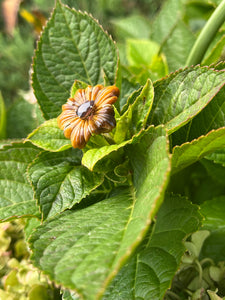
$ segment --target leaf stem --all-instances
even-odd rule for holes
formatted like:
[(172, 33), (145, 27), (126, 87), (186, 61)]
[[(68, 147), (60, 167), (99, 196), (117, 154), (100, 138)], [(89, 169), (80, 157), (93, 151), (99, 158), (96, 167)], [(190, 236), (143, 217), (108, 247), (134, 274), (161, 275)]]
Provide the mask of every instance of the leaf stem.
[(178, 295), (173, 292), (169, 290), (167, 290), (167, 295), (172, 297), (174, 299), (180, 300), (181, 299)]
[(211, 16), (202, 30), (195, 43), (192, 49), (186, 62), (187, 67), (188, 66), (195, 65), (199, 63), (201, 63), (202, 59), (203, 58), (208, 47), (212, 41), (215, 36), (216, 33), (225, 20), (225, 0), (223, 0), (215, 10)]

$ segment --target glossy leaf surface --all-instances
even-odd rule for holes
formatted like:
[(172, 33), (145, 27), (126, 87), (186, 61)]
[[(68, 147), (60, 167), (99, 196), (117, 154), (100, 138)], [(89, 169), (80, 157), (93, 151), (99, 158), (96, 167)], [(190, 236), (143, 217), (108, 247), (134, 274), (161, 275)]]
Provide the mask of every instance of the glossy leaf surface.
[(45, 219), (55, 215), (71, 207), (76, 203), (78, 203), (102, 183), (103, 179), (103, 176), (96, 173), (92, 173), (86, 168), (80, 165), (82, 153), (79, 149), (70, 149), (61, 153), (51, 153), (47, 152), (41, 153), (35, 161), (30, 166), (28, 170), (29, 177), (34, 188), (36, 197), (40, 206), (43, 217)]
[(156, 224), (153, 232), (149, 239), (145, 241), (138, 253), (134, 255), (128, 263), (123, 267), (107, 290), (103, 298), (104, 300), (109, 299), (118, 299), (122, 300), (131, 299), (162, 299), (166, 291), (169, 287), (174, 275), (178, 268), (185, 249), (183, 241), (187, 236), (199, 228), (201, 219), (197, 206), (193, 205), (183, 197), (177, 196), (167, 196), (157, 215)]
[[(77, 290), (84, 298), (95, 299), (103, 292), (109, 282), (115, 275), (121, 267), (126, 258), (130, 256), (133, 251), (143, 238), (156, 211), (161, 202), (168, 178), (169, 159), (167, 149), (167, 142), (165, 133), (161, 128), (157, 129), (152, 128), (146, 133), (147, 137), (142, 142), (148, 155), (141, 156), (142, 162), (146, 167), (144, 174), (148, 171), (149, 175), (148, 179), (135, 185), (136, 193), (132, 187), (114, 190), (111, 196), (104, 200), (89, 206), (66, 211), (38, 227), (36, 231), (32, 236), (30, 241), (33, 253), (32, 259), (37, 266), (48, 274), (55, 281), (71, 289)], [(139, 172), (135, 167), (134, 171), (137, 177)], [(130, 148), (129, 152), (132, 153), (134, 150)]]
[(158, 125), (164, 123), (169, 133), (174, 132), (187, 123), (195, 116), (202, 111), (202, 110), (209, 103), (225, 84), (225, 72), (207, 68), (208, 67), (203, 68), (197, 67), (192, 67), (172, 73), (164, 79), (155, 82), (154, 87), (155, 95), (152, 108), (148, 122), (150, 124)]
[(185, 143), (179, 146), (174, 147), (172, 157), (172, 173), (175, 173), (179, 171), (202, 158), (218, 149), (223, 149), (225, 146), (225, 128), (214, 130), (208, 133), (208, 134), (190, 142)]
[(70, 90), (74, 80), (80, 80), (92, 85), (103, 82), (103, 73), (110, 84), (114, 84), (117, 71), (117, 55), (116, 48), (112, 40), (92, 17), (84, 13), (75, 10), (61, 4), (61, 2), (57, 0), (55, 9), (40, 39), (34, 60), (33, 87), (37, 98), (46, 119), (56, 118), (60, 113), (62, 106), (70, 95)]
[(53, 119), (46, 121), (32, 132), (28, 137), (27, 139), (36, 146), (48, 151), (54, 151), (52, 152), (62, 151), (72, 147), (70, 140), (65, 138), (65, 137), (62, 130), (58, 127), (57, 121), (56, 119)]

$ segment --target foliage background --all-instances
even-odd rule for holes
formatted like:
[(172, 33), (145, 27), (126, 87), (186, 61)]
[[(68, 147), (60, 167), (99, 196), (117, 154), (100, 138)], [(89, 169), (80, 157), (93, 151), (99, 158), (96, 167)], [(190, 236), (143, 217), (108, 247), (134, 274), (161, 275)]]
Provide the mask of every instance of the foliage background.
[[(108, 31), (118, 43), (119, 50), (124, 72), (133, 84), (134, 88), (138, 86), (136, 79), (143, 85), (148, 77), (155, 80), (185, 65), (185, 61), (197, 35), (217, 5), (221, 1), (183, 1), (181, 17), (176, 15), (177, 19), (168, 39), (161, 35), (159, 30), (157, 34), (151, 32), (150, 28), (159, 24), (152, 22), (162, 6), (164, 1), (145, 0), (141, 1), (74, 1), (62, 1), (72, 7), (90, 12)], [(0, 88), (2, 95), (0, 102), (3, 107), (6, 123), (1, 129), (1, 144), (5, 143), (4, 139), (11, 139), (24, 138), (44, 120), (30, 89), (30, 66), (34, 49), (40, 32), (41, 22), (48, 18), (54, 3), (50, 1), (42, 1), (23, 1), (19, 7), (17, 23), (12, 32), (7, 32), (5, 24), (1, 21), (0, 50)], [(207, 283), (207, 287), (211, 289), (212, 297), (215, 296), (215, 289), (219, 287), (220, 297), (224, 296), (224, 265), (218, 261), (224, 261), (223, 251), (224, 245), (217, 245), (219, 237), (223, 239), (225, 232), (215, 230), (210, 233), (210, 220), (204, 224), (205, 236), (201, 231), (199, 237), (193, 236), (187, 241), (186, 246), (191, 255), (186, 255), (183, 259), (183, 271), (178, 274), (173, 283), (173, 289), (166, 294), (167, 299), (173, 299), (171, 292), (175, 292), (181, 296), (188, 297), (180, 287), (180, 281), (192, 295), (190, 299), (209, 299), (205, 295), (201, 295), (201, 286), (195, 282), (199, 279), (198, 262), (209, 257), (214, 260), (212, 265), (202, 265), (205, 276), (201, 285)], [(223, 165), (216, 154), (208, 157), (188, 167), (176, 175), (174, 174), (170, 183), (169, 190), (190, 198), (193, 203), (200, 204), (204, 203), (203, 208), (206, 218), (210, 215), (210, 198), (215, 197), (218, 204), (222, 202), (225, 189), (223, 180), (218, 179), (224, 175)], [(10, 258), (14, 256), (17, 260), (14, 266), (8, 258), (2, 265), (2, 291), (7, 290), (7, 296), (10, 300), (18, 297), (18, 293), (29, 295), (32, 288), (38, 286), (35, 297), (37, 297), (39, 286), (42, 290), (39, 294), (40, 299), (55, 299), (60, 296), (58, 290), (45, 279), (39, 278), (36, 282), (29, 279), (26, 288), (15, 280), (15, 269), (21, 271), (21, 266), (23, 259), (27, 259), (28, 255), (26, 251), (18, 257), (14, 248), (14, 243), (9, 242), (2, 247), (3, 251), (11, 251)], [(205, 64), (214, 63), (224, 59), (224, 27), (222, 27), (216, 36), (204, 59)], [(160, 45), (165, 38), (161, 51), (166, 55), (166, 64), (163, 55), (155, 68), (143, 54), (143, 48), (158, 51), (157, 45), (149, 41), (150, 37)], [(172, 136), (175, 145), (185, 131), (185, 128)], [(213, 256), (211, 250), (214, 240), (216, 249)], [(190, 131), (190, 141), (194, 138), (196, 133)], [(21, 224), (10, 224), (16, 228), (21, 228)], [(2, 234), (5, 240), (10, 240), (9, 235)], [(218, 52), (214, 50), (215, 45), (219, 45)], [(173, 12), (178, 9), (171, 7), (169, 11)], [(27, 262), (26, 273), (30, 267)], [(140, 39), (138, 48), (136, 39)], [(204, 237), (199, 243), (200, 236)], [(19, 241), (23, 236), (18, 236)], [(218, 258), (218, 250), (221, 254)], [(177, 39), (181, 43), (176, 43)], [(218, 216), (219, 221), (222, 216)], [(67, 297), (65, 292), (63, 297)], [(8, 280), (7, 284), (3, 282)]]

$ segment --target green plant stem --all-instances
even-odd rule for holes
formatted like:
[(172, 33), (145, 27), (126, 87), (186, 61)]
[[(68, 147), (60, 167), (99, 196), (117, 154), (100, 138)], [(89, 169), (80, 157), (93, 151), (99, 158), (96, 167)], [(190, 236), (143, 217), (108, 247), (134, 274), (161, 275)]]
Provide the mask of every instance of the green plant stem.
[(217, 31), (224, 22), (225, 20), (225, 0), (223, 0), (220, 4), (215, 10), (211, 16), (202, 30), (195, 43), (186, 62), (187, 67), (188, 66), (195, 65), (199, 63), (201, 63), (203, 57), (204, 57), (206, 50), (207, 52), (208, 47), (215, 36)]
[(201, 286), (202, 282), (202, 280), (203, 274), (201, 265), (197, 259), (196, 258), (195, 263), (197, 267), (197, 269), (199, 273), (199, 286)]
[(2, 139), (6, 138), (6, 112), (3, 98), (0, 90), (0, 139)]
[(200, 261), (201, 266), (205, 265), (203, 264), (209, 263), (211, 265), (215, 265), (214, 261), (210, 258), (204, 258), (204, 259)]
[(174, 299), (180, 300), (181, 299), (178, 295), (173, 292), (168, 290), (166, 294), (168, 295), (166, 296), (171, 296), (173, 300)]

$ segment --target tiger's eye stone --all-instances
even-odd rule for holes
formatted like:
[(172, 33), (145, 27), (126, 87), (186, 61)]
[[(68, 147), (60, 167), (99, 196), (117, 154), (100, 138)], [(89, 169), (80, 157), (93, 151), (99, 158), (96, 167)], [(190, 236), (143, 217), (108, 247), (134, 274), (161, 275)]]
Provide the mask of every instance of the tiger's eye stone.
[(84, 118), (89, 116), (91, 113), (92, 109), (94, 105), (94, 101), (90, 100), (92, 101), (87, 101), (79, 106), (77, 110), (77, 114), (80, 118)]

